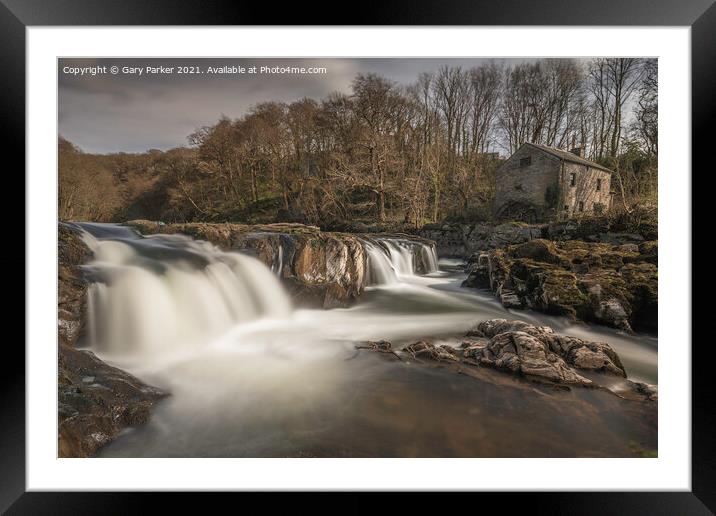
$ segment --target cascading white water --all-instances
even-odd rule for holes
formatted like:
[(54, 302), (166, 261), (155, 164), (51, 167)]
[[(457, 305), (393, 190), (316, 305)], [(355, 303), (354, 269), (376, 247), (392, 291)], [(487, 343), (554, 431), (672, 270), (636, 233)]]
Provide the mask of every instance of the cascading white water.
[(393, 266), (397, 274), (409, 276), (415, 275), (414, 256), (412, 246), (400, 241), (386, 239), (382, 241), (388, 249)]
[(428, 270), (426, 271), (429, 273), (438, 272), (438, 259), (435, 247), (425, 244), (421, 244), (421, 253), (423, 254), (424, 262)]
[(152, 352), (204, 343), (238, 323), (265, 317), (285, 317), (291, 313), (291, 304), (281, 285), (269, 268), (255, 258), (242, 254), (222, 251), (207, 242), (196, 241), (181, 235), (159, 235), (143, 238), (120, 226), (89, 224), (81, 224), (86, 242), (94, 253), (94, 260), (87, 266), (88, 272), (95, 281), (88, 287), (88, 335), (94, 348), (105, 353)]
[(427, 274), (438, 271), (438, 261), (434, 247), (424, 243), (390, 238), (378, 238), (375, 244), (366, 241), (365, 245), (368, 256), (368, 268), (370, 275), (369, 280), (370, 284), (396, 284), (401, 276), (415, 276), (418, 269), (416, 262), (420, 260), (420, 270)]
[(365, 242), (365, 247), (368, 259), (368, 270), (369, 274), (368, 283), (376, 285), (396, 284), (398, 280), (396, 273), (389, 257), (383, 249), (369, 242)]
[(271, 270), (279, 277), (282, 275), (283, 269), (283, 247), (280, 243), (278, 246), (277, 255), (274, 260), (271, 266)]

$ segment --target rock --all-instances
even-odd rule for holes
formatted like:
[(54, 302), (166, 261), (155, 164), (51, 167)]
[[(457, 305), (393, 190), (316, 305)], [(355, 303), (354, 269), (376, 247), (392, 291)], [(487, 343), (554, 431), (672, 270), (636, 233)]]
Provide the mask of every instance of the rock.
[(418, 235), (436, 242), (438, 255), (446, 257), (458, 257), (465, 258), (477, 252), (525, 242), (542, 236), (544, 225), (532, 225), (514, 222), (500, 224), (481, 223), (473, 224), (458, 224), (426, 225), (418, 231)]
[(414, 359), (426, 359), (440, 362), (443, 361), (457, 362), (459, 359), (454, 350), (448, 346), (436, 346), (433, 344), (426, 341), (418, 341), (407, 346), (402, 349), (403, 354), (408, 354)]
[(520, 298), (513, 290), (506, 289), (502, 288), (499, 294), (499, 298), (502, 304), (506, 308), (522, 308), (523, 306), (522, 302)]
[(359, 237), (353, 234), (320, 231), (319, 227), (285, 223), (254, 225), (227, 223), (206, 223), (160, 224), (156, 222), (138, 220), (125, 223), (144, 234), (162, 233), (167, 234), (179, 233), (210, 242), (226, 251), (239, 250), (255, 256), (275, 272), (284, 282), (298, 306), (331, 308), (350, 306), (363, 293), (366, 282), (366, 258), (365, 241), (389, 238), (397, 238), (416, 246), (415, 270), (418, 274), (430, 270), (428, 257), (421, 251), (424, 245), (435, 246), (434, 242), (418, 236), (401, 233), (371, 233)]
[(658, 239), (653, 241), (647, 241), (639, 244), (639, 251), (641, 260), (658, 266)]
[(91, 259), (92, 252), (83, 241), (80, 230), (71, 224), (60, 222), (58, 226), (58, 338), (61, 343), (70, 346), (74, 345), (84, 329), (86, 306), (86, 297), (87, 283), (83, 276), (81, 265)]
[(128, 373), (102, 362), (92, 352), (75, 349), (60, 343), (58, 365), (58, 421), (59, 457), (88, 457), (93, 455), (103, 446), (115, 439), (123, 427), (145, 423), (149, 419), (150, 410), (157, 401), (167, 395), (164, 391), (147, 385)]
[(528, 258), (538, 262), (549, 263), (559, 265), (568, 266), (569, 262), (567, 259), (560, 255), (555, 244), (550, 241), (542, 239), (536, 239), (514, 246), (512, 253), (515, 257), (522, 258)]
[(640, 246), (636, 244), (632, 243), (626, 243), (628, 244), (623, 244), (618, 246), (617, 249), (620, 251), (630, 253), (639, 253), (640, 251)]
[(600, 242), (614, 245), (631, 244), (638, 244), (643, 241), (656, 240), (658, 236), (658, 219), (656, 211), (645, 207), (629, 213), (622, 213), (615, 215), (606, 215), (590, 217), (584, 217), (551, 223), (546, 226), (544, 236), (552, 240), (581, 240), (589, 242)]
[(393, 350), (391, 342), (383, 340), (379, 341), (369, 341), (362, 345), (355, 346), (356, 350), (361, 350), (365, 349), (391, 356), (401, 361), (400, 355)]
[(658, 275), (656, 262), (657, 244), (616, 245), (578, 241), (554, 242), (536, 239), (529, 242), (473, 255), (468, 262), (468, 276), (462, 286), (490, 289), (506, 307), (532, 309), (551, 314), (560, 315), (606, 325), (628, 331), (639, 329), (653, 332), (657, 330), (658, 316)]
[[(546, 350), (557, 355), (568, 364), (579, 369), (594, 371), (621, 377), (626, 377), (626, 372), (616, 352), (606, 343), (589, 342), (574, 337), (559, 335), (548, 326), (537, 326), (521, 321), (510, 321), (503, 319), (492, 319), (478, 324), (477, 329), (486, 337), (492, 339), (504, 334), (524, 333), (544, 344)], [(530, 349), (535, 349), (532, 342)]]
[[(569, 336), (557, 334), (549, 326), (538, 326), (517, 320), (491, 319), (480, 323), (470, 330), (457, 349), (446, 345), (438, 346), (426, 340), (417, 341), (396, 352), (388, 341), (369, 342), (356, 348), (392, 354), (417, 360), (440, 362), (444, 365), (464, 365), (474, 367), (485, 366), (508, 372), (530, 380), (563, 386), (579, 386), (596, 387), (595, 380), (586, 377), (579, 372), (599, 373), (618, 378), (626, 378), (626, 372), (616, 352), (606, 343), (592, 342)], [(621, 380), (616, 383), (620, 391), (635, 392), (636, 399), (650, 399), (647, 387), (631, 385), (635, 382)], [(614, 384), (613, 380), (607, 383)]]
[(283, 284), (296, 305), (307, 308), (327, 309), (343, 307), (349, 305), (358, 297), (359, 293), (354, 291), (350, 291), (340, 284), (335, 282), (316, 284), (305, 283), (294, 277), (290, 277), (281, 279)]
[(528, 224), (520, 222), (510, 222), (499, 224), (484, 222), (469, 224), (446, 223), (425, 225), (417, 231), (418, 235), (436, 242), (439, 256), (465, 258), (480, 252), (523, 243), (537, 239), (545, 239), (562, 242), (577, 241), (606, 244), (616, 246), (626, 245), (633, 249), (646, 241), (656, 240), (657, 236), (655, 214), (634, 214), (615, 217), (601, 216), (580, 218), (543, 224)]
[(466, 355), (476, 360), (483, 365), (487, 365), (531, 378), (564, 384), (591, 385), (591, 380), (583, 377), (570, 368), (561, 357), (551, 351), (548, 344), (526, 332), (518, 331), (506, 331), (498, 334), (491, 338), (489, 344), (483, 348), (469, 347)]
[(645, 399), (649, 401), (658, 401), (658, 388), (656, 385), (652, 385), (641, 382), (636, 382), (629, 380), (625, 380), (625, 384), (630, 392), (638, 398)]
[(365, 253), (362, 242), (357, 236), (341, 233), (322, 232), (318, 227), (287, 223), (258, 225), (201, 223), (171, 224), (160, 225), (154, 222), (140, 220), (125, 223), (144, 234), (161, 233), (169, 234), (179, 233), (210, 242), (225, 250), (239, 250), (253, 255), (279, 275), (299, 306), (330, 308), (348, 306), (363, 292), (365, 284)]

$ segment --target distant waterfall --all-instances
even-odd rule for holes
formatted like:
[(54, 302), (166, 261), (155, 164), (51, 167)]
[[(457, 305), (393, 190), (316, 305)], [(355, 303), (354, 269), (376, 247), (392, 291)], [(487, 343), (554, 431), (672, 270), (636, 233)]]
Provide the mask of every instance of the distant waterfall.
[(413, 276), (417, 274), (428, 274), (438, 271), (438, 261), (435, 247), (423, 242), (399, 238), (380, 237), (365, 242), (368, 266), (368, 283), (373, 285), (384, 284), (393, 284), (399, 282), (400, 276)]
[(209, 337), (218, 335), (235, 324), (263, 317), (283, 317), (291, 313), (290, 301), (273, 272), (257, 259), (243, 254), (222, 251), (211, 244), (180, 235), (157, 235), (141, 237), (128, 228), (114, 225), (81, 223), (85, 240), (94, 253), (94, 260), (85, 267), (92, 282), (88, 289), (88, 334), (92, 346), (99, 350), (114, 353), (155, 351), (203, 342)]

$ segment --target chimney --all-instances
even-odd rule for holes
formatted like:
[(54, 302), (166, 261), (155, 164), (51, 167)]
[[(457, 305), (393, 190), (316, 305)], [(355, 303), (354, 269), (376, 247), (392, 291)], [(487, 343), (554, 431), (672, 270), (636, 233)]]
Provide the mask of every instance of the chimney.
[(582, 147), (576, 147), (572, 149), (571, 148), (570, 152), (575, 155), (581, 158), (584, 158), (584, 148)]

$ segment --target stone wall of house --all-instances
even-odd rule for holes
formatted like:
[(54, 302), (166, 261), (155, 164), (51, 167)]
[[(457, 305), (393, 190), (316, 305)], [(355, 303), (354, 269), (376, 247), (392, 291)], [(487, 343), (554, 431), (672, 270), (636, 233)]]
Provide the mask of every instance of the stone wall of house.
[[(497, 219), (515, 219), (533, 222), (551, 218), (559, 208), (559, 194), (558, 190), (561, 162), (558, 158), (529, 146), (523, 146), (514, 154), (496, 171), (495, 180), (494, 214)], [(531, 162), (526, 166), (520, 166), (522, 158), (530, 158)]]
[[(565, 162), (561, 180), (561, 186), (560, 205), (562, 218), (577, 216), (584, 214), (592, 214), (606, 211), (610, 206), (611, 199), (610, 188), (611, 174), (605, 171), (580, 164)], [(572, 174), (574, 174), (574, 185), (572, 185)]]

